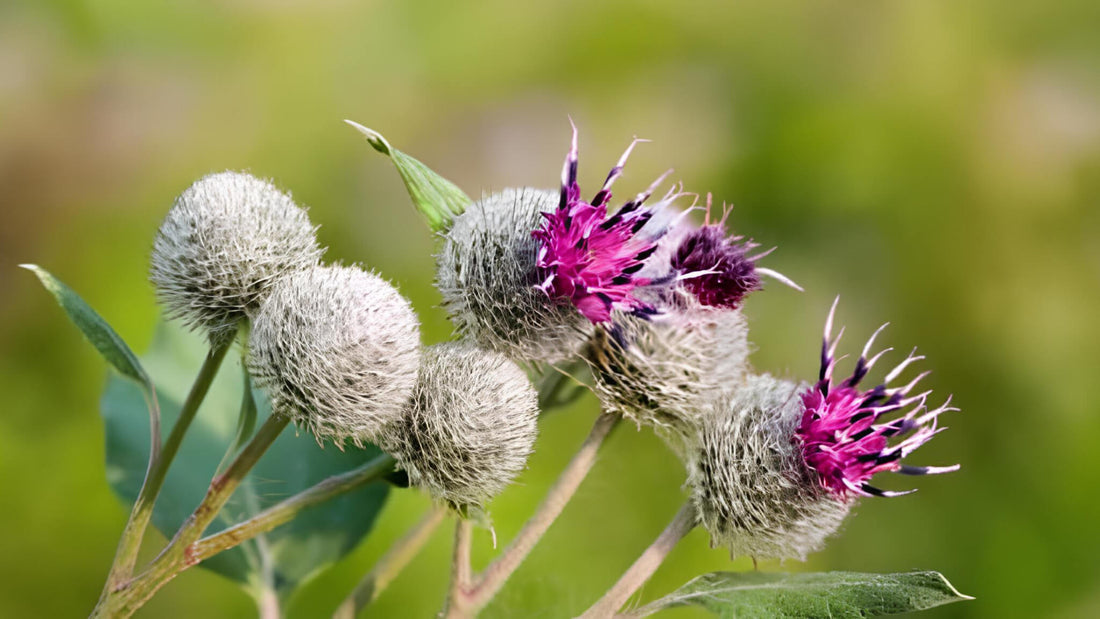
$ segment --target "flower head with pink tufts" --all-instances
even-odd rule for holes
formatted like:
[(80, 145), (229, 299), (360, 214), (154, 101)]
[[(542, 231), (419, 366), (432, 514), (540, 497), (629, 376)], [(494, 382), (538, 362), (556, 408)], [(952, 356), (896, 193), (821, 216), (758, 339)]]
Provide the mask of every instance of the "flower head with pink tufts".
[(670, 276), (705, 306), (729, 309), (737, 309), (748, 294), (763, 288), (761, 276), (766, 275), (799, 291), (801, 287), (779, 272), (758, 266), (758, 261), (773, 252), (775, 248), (753, 253), (760, 244), (737, 234), (727, 234), (725, 224), (733, 208), (727, 206), (720, 220), (712, 221), (711, 197), (708, 193), (706, 207), (706, 220), (702, 226), (696, 227), (688, 223), (680, 223), (687, 231), (680, 235), (669, 257)]
[(650, 279), (638, 275), (647, 259), (656, 251), (658, 241), (665, 231), (663, 226), (648, 226), (656, 210), (643, 205), (667, 174), (662, 176), (648, 188), (609, 216), (607, 205), (612, 196), (610, 187), (622, 173), (626, 161), (635, 145), (642, 140), (635, 139), (609, 173), (602, 187), (589, 202), (582, 200), (577, 180), (578, 162), (577, 130), (574, 125), (572, 143), (563, 168), (561, 194), (558, 208), (553, 212), (543, 214), (544, 222), (532, 235), (540, 244), (537, 256), (537, 265), (541, 279), (540, 288), (552, 299), (567, 299), (590, 321), (597, 324), (610, 322), (612, 310), (617, 310), (645, 316), (656, 313), (656, 309), (634, 296), (635, 289), (650, 284)]
[[(838, 498), (845, 499), (853, 495), (868, 496), (897, 496), (910, 493), (881, 490), (867, 483), (876, 473), (887, 471), (913, 475), (943, 473), (958, 470), (958, 465), (942, 467), (922, 467), (903, 465), (900, 461), (945, 428), (937, 428), (937, 418), (942, 412), (958, 410), (949, 406), (950, 398), (938, 408), (928, 411), (926, 404), (930, 391), (909, 395), (918, 382), (929, 373), (924, 371), (906, 385), (892, 388), (887, 385), (899, 376), (909, 364), (924, 358), (912, 353), (885, 377), (883, 383), (868, 390), (859, 390), (858, 385), (872, 367), (890, 348), (867, 358), (875, 338), (885, 328), (885, 324), (876, 331), (866, 344), (851, 376), (838, 383), (834, 382), (833, 375), (838, 360), (835, 355), (843, 330), (831, 341), (832, 324), (837, 303), (834, 302), (826, 323), (819, 380), (815, 386), (801, 395), (804, 412), (796, 437), (806, 464), (815, 472), (822, 486)], [(901, 416), (888, 421), (882, 417), (905, 410)]]

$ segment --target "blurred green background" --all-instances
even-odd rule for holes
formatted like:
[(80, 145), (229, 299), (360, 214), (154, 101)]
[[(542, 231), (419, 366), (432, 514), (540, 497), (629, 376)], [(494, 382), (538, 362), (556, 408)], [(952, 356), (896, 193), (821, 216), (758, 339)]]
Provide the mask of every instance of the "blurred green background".
[[(918, 480), (914, 497), (863, 501), (838, 537), (807, 563), (765, 564), (762, 569), (940, 570), (976, 601), (931, 611), (926, 617), (1100, 617), (1100, 2), (862, 1), (697, 3), (644, 1), (597, 3), (272, 1), (7, 1), (0, 7), (0, 388), (7, 398), (0, 422), (0, 617), (61, 617), (86, 615), (96, 599), (126, 514), (104, 480), (103, 434), (96, 408), (106, 367), (19, 262), (40, 262), (83, 294), (140, 351), (148, 344), (158, 313), (145, 275), (151, 238), (174, 196), (203, 173), (232, 168), (272, 178), (309, 208), (331, 259), (363, 262), (395, 281), (421, 313), (428, 343), (448, 338), (449, 328), (431, 284), (433, 243), (390, 164), (340, 120), (349, 117), (375, 128), (474, 195), (512, 185), (556, 186), (572, 115), (581, 130), (581, 178), (588, 195), (634, 134), (653, 140), (637, 150), (618, 190), (631, 194), (669, 166), (688, 188), (736, 205), (732, 225), (766, 245), (780, 246), (765, 263), (805, 285), (804, 295), (775, 285), (748, 302), (757, 368), (800, 377), (814, 376), (821, 324), (836, 293), (852, 351), (881, 321), (893, 321), (883, 342), (902, 350), (917, 344), (928, 357), (929, 385), (964, 409), (944, 419), (951, 428), (917, 454), (913, 463), (964, 465), (959, 474)], [(571, 505), (487, 613), (491, 617), (566, 617), (587, 607), (661, 530), (684, 497), (680, 464), (650, 432), (621, 428)], [(587, 431), (596, 407), (591, 399), (546, 419), (529, 471), (491, 507), (499, 538), (510, 539)], [(428, 504), (420, 494), (397, 492), (369, 541), (307, 586), (290, 606), (290, 617), (325, 616), (388, 545)], [(447, 578), (450, 531), (440, 530), (428, 548), (384, 594), (370, 616), (428, 617), (440, 607)], [(142, 617), (228, 617), (253, 613), (250, 599), (227, 581), (194, 569), (167, 586)], [(750, 568), (713, 549), (698, 529), (680, 545), (643, 592), (651, 600), (705, 570)], [(477, 537), (477, 562), (492, 555), (489, 537)]]

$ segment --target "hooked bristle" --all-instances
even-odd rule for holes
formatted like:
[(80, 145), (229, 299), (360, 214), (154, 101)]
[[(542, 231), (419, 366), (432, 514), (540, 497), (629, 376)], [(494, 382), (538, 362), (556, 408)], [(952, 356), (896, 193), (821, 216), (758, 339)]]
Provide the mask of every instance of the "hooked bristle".
[(400, 467), (406, 471), (412, 484), (424, 488), (435, 498), (456, 508), (481, 507), (507, 487), (525, 466), (536, 439), (538, 411), (537, 395), (525, 372), (501, 354), (475, 348), (467, 343), (448, 343), (429, 347), (424, 351), (416, 387), (400, 418), (388, 426), (381, 437), (380, 446), (395, 457)]
[(619, 314), (615, 318), (615, 331), (600, 330), (587, 350), (586, 359), (592, 369), (595, 392), (606, 408), (638, 423), (658, 427), (674, 427), (692, 423), (704, 414), (704, 403), (740, 386), (744, 381), (749, 368), (747, 358), (750, 351), (747, 322), (739, 310), (702, 307), (685, 293), (679, 293), (679, 308), (654, 318)]
[(483, 348), (499, 352), (516, 361), (557, 362), (575, 355), (592, 331), (592, 326), (569, 302), (554, 302), (541, 289), (537, 265), (539, 246), (531, 234), (541, 223), (543, 214), (557, 209), (558, 195), (550, 191), (523, 188), (505, 190), (476, 202), (455, 218), (451, 227), (446, 233), (437, 260), (437, 286), (457, 332)]
[(273, 413), (286, 416), (321, 439), (333, 439), (338, 445), (347, 439), (360, 446), (364, 441), (374, 441), (385, 424), (399, 417), (415, 386), (420, 357), (418, 320), (407, 300), (383, 278), (356, 267), (318, 266), (286, 276), (278, 282), (257, 313), (250, 336), (248, 365), (258, 385), (270, 396)]
[(205, 330), (213, 342), (235, 331), (238, 323), (255, 310), (264, 296), (281, 277), (317, 264), (322, 254), (306, 212), (269, 182), (244, 173), (223, 172), (204, 176), (179, 195), (158, 231), (153, 245), (150, 276), (158, 298), (170, 318), (181, 319), (189, 328)]
[(836, 499), (813, 480), (793, 439), (802, 414), (798, 385), (766, 375), (753, 375), (742, 390), (714, 401), (710, 415), (689, 440), (688, 483), (703, 525), (711, 535), (712, 545), (728, 547), (732, 553), (760, 558), (795, 558), (803, 560), (810, 553), (820, 549), (827, 537), (836, 531), (849, 511), (850, 503)]

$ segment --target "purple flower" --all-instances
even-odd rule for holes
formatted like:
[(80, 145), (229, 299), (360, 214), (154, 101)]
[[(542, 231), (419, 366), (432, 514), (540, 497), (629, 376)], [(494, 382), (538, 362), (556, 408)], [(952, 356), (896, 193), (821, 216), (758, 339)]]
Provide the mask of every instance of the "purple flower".
[[(889, 471), (912, 475), (943, 473), (958, 470), (958, 465), (943, 467), (922, 467), (903, 465), (900, 461), (943, 429), (937, 427), (937, 415), (950, 410), (950, 397), (941, 407), (928, 411), (925, 405), (931, 390), (911, 396), (910, 392), (928, 372), (923, 372), (906, 385), (892, 388), (887, 386), (910, 364), (923, 358), (912, 353), (885, 378), (882, 384), (862, 391), (857, 386), (878, 359), (891, 349), (886, 349), (868, 358), (873, 341), (886, 325), (879, 328), (866, 344), (851, 376), (835, 384), (832, 374), (838, 361), (834, 355), (843, 330), (834, 341), (830, 341), (836, 301), (826, 322), (819, 382), (802, 396), (803, 416), (795, 437), (806, 463), (824, 488), (842, 500), (854, 495), (895, 496), (910, 493), (884, 491), (870, 485), (867, 481), (878, 472)], [(883, 420), (884, 415), (906, 411), (892, 420)]]
[(619, 176), (632, 149), (640, 140), (634, 140), (608, 175), (601, 190), (588, 203), (581, 199), (577, 180), (578, 158), (577, 131), (574, 125), (572, 143), (563, 168), (561, 194), (558, 208), (552, 213), (543, 213), (544, 222), (532, 235), (540, 244), (537, 261), (542, 290), (552, 299), (567, 299), (592, 323), (608, 323), (613, 309), (643, 315), (655, 313), (655, 308), (633, 296), (635, 288), (650, 284), (650, 279), (638, 275), (645, 262), (657, 249), (657, 242), (664, 232), (663, 226), (658, 230), (643, 230), (653, 217), (655, 209), (642, 206), (665, 176), (617, 210), (614, 215), (608, 215), (607, 204), (612, 196), (610, 187)]
[(710, 224), (695, 229), (686, 235), (670, 259), (673, 270), (685, 275), (682, 279), (683, 284), (703, 305), (736, 309), (745, 295), (762, 287), (760, 277), (756, 270), (754, 259), (747, 254), (758, 245), (749, 241), (741, 242), (742, 236), (727, 237), (720, 224)]
[(796, 289), (802, 290), (797, 284), (775, 271), (758, 267), (756, 262), (770, 253), (775, 248), (753, 255), (749, 254), (760, 245), (739, 235), (727, 235), (723, 227), (730, 210), (716, 223), (710, 223), (710, 198), (708, 194), (706, 223), (684, 234), (670, 257), (670, 265), (677, 280), (705, 306), (736, 309), (747, 294), (762, 289), (761, 275), (768, 275)]

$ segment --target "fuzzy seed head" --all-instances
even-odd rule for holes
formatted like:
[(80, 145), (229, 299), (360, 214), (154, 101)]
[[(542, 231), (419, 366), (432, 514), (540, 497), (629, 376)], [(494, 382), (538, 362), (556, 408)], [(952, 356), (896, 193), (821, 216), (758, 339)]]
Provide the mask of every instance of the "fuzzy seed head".
[(849, 511), (850, 502), (839, 500), (817, 483), (792, 438), (801, 420), (802, 408), (798, 385), (766, 375), (750, 376), (744, 388), (716, 401), (711, 415), (696, 431), (688, 460), (688, 483), (702, 523), (710, 534), (713, 546), (727, 546), (732, 554), (766, 558), (805, 558), (808, 554), (821, 548), (826, 538), (836, 531)]
[(538, 241), (531, 235), (543, 219), (542, 214), (552, 212), (557, 208), (559, 196), (551, 191), (524, 188), (505, 190), (476, 202), (455, 218), (446, 235), (438, 258), (437, 285), (457, 331), (480, 347), (499, 352), (516, 361), (558, 362), (574, 355), (590, 334), (593, 325), (567, 300), (555, 301), (539, 288), (540, 277), (537, 265)]
[(281, 277), (262, 304), (250, 334), (249, 367), (258, 384), (270, 396), (274, 413), (290, 417), (297, 424), (306, 428), (320, 440), (332, 439), (339, 445), (348, 439), (359, 446), (364, 441), (374, 441), (385, 424), (399, 417), (414, 388), (420, 359), (419, 326), (412, 308), (393, 286), (378, 276), (357, 267), (317, 266)]
[(388, 427), (380, 445), (395, 457), (414, 485), (424, 488), (436, 499), (456, 507), (481, 507), (504, 489), (525, 466), (536, 437), (538, 412), (537, 395), (524, 372), (501, 354), (475, 348), (466, 343), (446, 343), (425, 349), (416, 388), (399, 421)]
[(701, 306), (689, 293), (681, 291), (676, 294), (675, 310), (650, 318), (623, 314), (615, 316), (614, 327), (598, 329), (585, 355), (594, 376), (595, 392), (606, 408), (638, 423), (658, 427), (673, 428), (693, 423), (706, 412), (703, 402), (710, 402), (724, 392), (739, 388), (747, 376), (749, 347), (746, 321), (741, 311)]
[(244, 173), (223, 172), (206, 176), (194, 183), (178, 197), (158, 231), (153, 246), (150, 277), (167, 315), (184, 321), (190, 328), (205, 330), (213, 341), (234, 331), (238, 322), (256, 309), (261, 299), (281, 276), (316, 265), (322, 253), (306, 212), (269, 182)]

